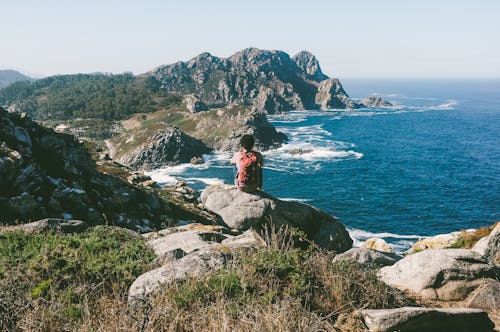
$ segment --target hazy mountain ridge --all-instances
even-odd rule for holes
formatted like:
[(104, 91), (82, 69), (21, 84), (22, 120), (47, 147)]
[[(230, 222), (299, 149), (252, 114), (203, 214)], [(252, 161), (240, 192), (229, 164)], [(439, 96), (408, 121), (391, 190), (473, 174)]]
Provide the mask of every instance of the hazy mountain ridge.
[(7, 86), (15, 82), (22, 81), (30, 81), (33, 79), (17, 71), (13, 70), (0, 70), (0, 88), (6, 87)]

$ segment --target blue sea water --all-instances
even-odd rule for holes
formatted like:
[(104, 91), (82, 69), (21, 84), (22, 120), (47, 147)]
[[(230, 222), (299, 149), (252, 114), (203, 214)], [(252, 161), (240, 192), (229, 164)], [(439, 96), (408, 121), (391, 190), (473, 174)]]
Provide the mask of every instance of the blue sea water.
[[(295, 111), (288, 114), (269, 116), (270, 121), (280, 130), (290, 136), (290, 143), (279, 149), (264, 153), (266, 164), (264, 172), (264, 190), (277, 197), (302, 201), (319, 207), (338, 217), (347, 226), (356, 244), (371, 236), (382, 237), (398, 250), (404, 250), (421, 237), (463, 229), (480, 227), (500, 220), (500, 80), (343, 80), (344, 87), (351, 97), (360, 98), (376, 93), (397, 106), (386, 109), (365, 109), (349, 111)], [(199, 166), (185, 165), (150, 172), (154, 180), (167, 185), (181, 178), (200, 190), (208, 184), (220, 182), (231, 183), (230, 153), (217, 153), (206, 157), (207, 163)]]

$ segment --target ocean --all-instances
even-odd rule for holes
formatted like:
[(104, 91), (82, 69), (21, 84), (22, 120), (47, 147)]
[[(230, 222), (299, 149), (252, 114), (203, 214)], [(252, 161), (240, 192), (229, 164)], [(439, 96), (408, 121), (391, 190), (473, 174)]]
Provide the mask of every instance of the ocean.
[[(356, 246), (369, 237), (382, 237), (398, 251), (404, 251), (420, 238), (437, 234), (489, 225), (500, 219), (500, 80), (352, 80), (342, 80), (345, 89), (352, 98), (362, 98), (375, 93), (394, 104), (392, 108), (376, 109), (313, 111), (294, 111), (287, 114), (269, 116), (269, 120), (281, 131), (289, 136), (290, 142), (279, 149), (265, 152), (264, 190), (279, 198), (304, 202), (319, 207), (338, 217), (350, 232)], [(181, 179), (197, 190), (216, 183), (232, 183), (232, 172), (229, 163), (231, 153), (217, 153), (205, 156), (204, 165), (181, 165), (152, 171), (147, 173), (161, 185), (170, 185)]]

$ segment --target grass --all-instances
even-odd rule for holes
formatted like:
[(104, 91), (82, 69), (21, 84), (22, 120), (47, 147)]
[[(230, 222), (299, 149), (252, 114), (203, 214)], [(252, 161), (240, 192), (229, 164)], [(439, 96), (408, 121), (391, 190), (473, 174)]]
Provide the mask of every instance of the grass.
[(489, 235), (493, 229), (495, 225), (491, 226), (487, 226), (477, 229), (473, 232), (462, 231), (459, 239), (453, 244), (452, 244), (450, 248), (463, 248), (470, 249), (482, 238)]
[(113, 227), (97, 226), (81, 234), (26, 234), (20, 231), (0, 233), (0, 330), (14, 330), (31, 326), (31, 320), (38, 320), (41, 326), (52, 326), (47, 330), (63, 330), (71, 326), (77, 326), (82, 322), (84, 309), (100, 298), (118, 294), (123, 297), (132, 281), (150, 267), (150, 263), (154, 258), (153, 252), (146, 247), (142, 239), (127, 230)]
[(152, 266), (153, 253), (144, 246), (143, 240), (127, 231), (105, 226), (100, 226), (78, 235), (6, 233), (0, 235), (0, 266), (5, 267), (0, 275), (0, 330), (79, 331), (306, 331), (314, 330), (335, 331), (358, 331), (363, 328), (360, 320), (356, 318), (355, 311), (362, 308), (389, 308), (415, 304), (412, 299), (378, 281), (374, 273), (352, 263), (332, 264), (333, 254), (308, 248), (301, 249), (293, 247), (300, 234), (280, 231), (263, 233), (267, 248), (234, 251), (232, 261), (223, 269), (199, 279), (188, 279), (164, 287), (141, 306), (131, 308), (126, 301), (128, 287), (137, 276)]

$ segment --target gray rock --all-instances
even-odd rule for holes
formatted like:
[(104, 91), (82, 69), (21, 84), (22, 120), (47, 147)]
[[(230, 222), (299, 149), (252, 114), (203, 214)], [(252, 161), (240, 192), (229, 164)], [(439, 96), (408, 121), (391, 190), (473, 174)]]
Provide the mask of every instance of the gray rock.
[(87, 229), (88, 225), (84, 221), (76, 220), (70, 220), (54, 218), (48, 218), (40, 220), (29, 223), (6, 227), (2, 231), (14, 231), (19, 230), (23, 231), (27, 233), (37, 233), (51, 231), (59, 232), (64, 233), (79, 233)]
[(248, 248), (252, 247), (255, 248), (264, 247), (265, 243), (261, 237), (253, 230), (248, 230), (243, 233), (237, 236), (230, 236), (223, 240), (221, 244), (228, 247), (232, 249), (235, 248), (242, 248), (240, 247)]
[(353, 109), (357, 107), (356, 103), (349, 98), (338, 79), (328, 79), (320, 82), (317, 86), (317, 92), (315, 98), (315, 102), (321, 110), (336, 109)]
[(161, 231), (148, 233), (141, 235), (147, 239), (147, 244), (152, 247), (157, 257), (157, 263), (162, 266), (146, 273), (136, 278), (129, 291), (129, 301), (133, 304), (136, 300), (143, 299), (163, 285), (190, 277), (200, 277), (212, 271), (220, 269), (231, 257), (230, 252), (236, 248), (257, 248), (265, 246), (263, 240), (253, 231), (249, 230), (237, 236), (230, 235), (227, 229), (221, 226), (206, 225), (195, 223), (181, 226), (167, 228)]
[(307, 78), (316, 81), (321, 81), (329, 78), (323, 73), (321, 69), (318, 61), (314, 55), (309, 52), (304, 50), (295, 55), (292, 59), (303, 72), (305, 72)]
[(352, 261), (370, 268), (380, 268), (380, 267), (392, 265), (401, 259), (403, 257), (393, 253), (382, 252), (367, 248), (353, 248), (345, 252), (334, 257), (333, 262), (348, 261)]
[(394, 309), (381, 309), (361, 310), (361, 315), (367, 327), (372, 331), (431, 332), (480, 332), (493, 331), (494, 325), (485, 311), (477, 309), (451, 308), (432, 308), (405, 307)]
[(425, 251), (406, 256), (392, 266), (383, 267), (378, 274), (380, 279), (389, 285), (404, 290), (408, 290), (417, 293), (425, 299), (433, 299), (457, 301), (466, 299), (469, 293), (490, 279), (496, 279), (499, 275), (499, 268), (488, 262), (482, 256), (470, 250), (464, 249), (445, 249)]
[(373, 95), (363, 99), (360, 103), (362, 106), (370, 108), (382, 108), (393, 107), (393, 105), (389, 102), (383, 99), (379, 96), (377, 96)]
[(200, 101), (199, 97), (194, 94), (188, 94), (190, 95), (185, 95), (183, 100), (185, 104), (187, 109), (192, 113), (196, 113), (202, 111), (204, 111), (208, 109), (206, 105), (201, 101)]
[(224, 222), (231, 228), (242, 230), (261, 227), (264, 223), (271, 223), (278, 226), (289, 225), (305, 232), (311, 240), (323, 248), (340, 252), (350, 249), (352, 245), (352, 240), (342, 224), (335, 218), (323, 211), (311, 206), (302, 203), (282, 201), (263, 192), (253, 194), (245, 193), (231, 186), (211, 186), (202, 192), (200, 199), (207, 209), (220, 215)]
[(162, 286), (169, 284), (175, 281), (193, 277), (200, 277), (214, 271), (221, 269), (229, 257), (221, 251), (209, 249), (201, 249), (192, 253), (177, 260), (168, 263), (158, 268), (145, 273), (140, 276), (134, 281), (129, 290), (128, 296), (129, 302), (133, 303), (138, 300), (142, 300)]
[(467, 306), (473, 308), (480, 308), (490, 310), (500, 310), (500, 282), (496, 280), (492, 280), (479, 287), (470, 295), (466, 301)]
[(500, 223), (497, 223), (489, 235), (479, 240), (474, 246), (472, 250), (487, 258), (491, 262), (495, 264), (500, 265)]
[(173, 259), (179, 258), (201, 249), (217, 246), (228, 237), (219, 231), (221, 228), (199, 224), (188, 224), (188, 225), (170, 228), (163, 231), (156, 232), (153, 236), (150, 232), (144, 236), (149, 239), (147, 243), (152, 247), (160, 262), (164, 262)]

